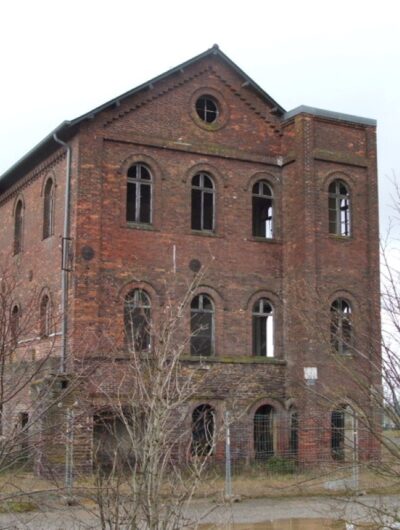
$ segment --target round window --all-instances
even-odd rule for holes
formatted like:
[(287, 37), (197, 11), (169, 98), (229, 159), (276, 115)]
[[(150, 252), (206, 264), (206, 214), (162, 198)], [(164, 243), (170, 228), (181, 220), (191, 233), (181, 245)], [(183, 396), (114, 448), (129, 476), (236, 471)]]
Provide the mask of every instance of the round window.
[(198, 98), (196, 102), (196, 111), (201, 120), (209, 124), (214, 123), (217, 119), (219, 115), (219, 110), (216, 100), (210, 96), (206, 95)]

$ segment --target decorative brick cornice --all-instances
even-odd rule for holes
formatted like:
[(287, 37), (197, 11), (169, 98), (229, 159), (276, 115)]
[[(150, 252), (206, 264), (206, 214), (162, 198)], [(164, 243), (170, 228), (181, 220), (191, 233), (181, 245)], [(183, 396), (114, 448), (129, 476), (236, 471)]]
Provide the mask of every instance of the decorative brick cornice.
[(272, 119), (270, 115), (272, 111), (270, 113), (266, 113), (265, 111), (258, 108), (241, 92), (237, 90), (234, 86), (225, 79), (214, 69), (210, 68), (213, 74), (237, 97), (260, 118), (267, 123), (275, 133), (279, 135), (282, 133), (280, 125), (279, 125)]
[(44, 172), (47, 172), (54, 168), (67, 154), (63, 150), (59, 150), (44, 161), (36, 166), (32, 171), (28, 172), (25, 176), (21, 178), (12, 186), (3, 193), (0, 197), (0, 205), (4, 204), (8, 200), (12, 198), (19, 193), (24, 189), (34, 180), (42, 176)]
[(149, 95), (134, 105), (127, 108), (111, 118), (104, 122), (104, 127), (106, 128), (110, 125), (122, 118), (159, 98), (176, 89), (201, 76), (209, 71), (209, 67), (207, 67), (199, 71), (183, 78), (175, 81), (168, 86), (156, 92), (154, 89), (149, 87), (150, 92)]

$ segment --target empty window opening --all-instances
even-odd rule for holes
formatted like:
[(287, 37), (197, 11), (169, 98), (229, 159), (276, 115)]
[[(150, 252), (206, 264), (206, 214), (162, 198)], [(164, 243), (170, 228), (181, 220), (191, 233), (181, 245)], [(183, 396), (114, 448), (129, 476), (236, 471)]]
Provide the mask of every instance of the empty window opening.
[(353, 337), (352, 322), (352, 309), (350, 304), (347, 300), (339, 298), (334, 301), (331, 306), (331, 343), (334, 350), (342, 355), (350, 352)]
[(214, 354), (214, 306), (212, 300), (206, 294), (199, 294), (191, 301), (191, 337), (190, 341), (191, 349), (191, 355), (200, 356), (210, 356)]
[(298, 414), (297, 410), (291, 408), (289, 411), (289, 454), (292, 458), (296, 458), (298, 455), (298, 435), (299, 423)]
[(347, 405), (343, 405), (332, 411), (331, 418), (331, 454), (333, 459), (339, 461), (351, 461), (356, 457), (357, 447), (357, 422), (355, 414), (352, 408)]
[(209, 96), (202, 96), (197, 99), (196, 104), (196, 111), (201, 120), (207, 123), (212, 123), (216, 121), (218, 117), (219, 113), (218, 105), (213, 97)]
[(27, 459), (29, 455), (29, 434), (28, 430), (29, 420), (29, 412), (20, 412), (18, 415), (17, 434), (18, 438), (17, 439), (19, 443), (20, 453), (19, 457), (23, 460)]
[(151, 223), (152, 209), (152, 176), (150, 170), (144, 164), (135, 164), (129, 168), (127, 176), (127, 195), (126, 216), (127, 222), (144, 223)]
[(205, 173), (197, 173), (192, 180), (192, 193), (191, 228), (194, 230), (206, 230), (210, 231), (214, 230), (214, 218), (215, 196), (214, 184), (210, 176)]
[(20, 199), (17, 204), (15, 209), (14, 230), (14, 255), (19, 254), (22, 250), (22, 242), (23, 220), (23, 205)]
[(275, 414), (274, 409), (271, 405), (263, 405), (257, 409), (254, 418), (254, 443), (255, 459), (261, 461), (265, 461), (274, 455), (274, 442), (275, 432), (274, 434), (275, 424), (274, 418)]
[(11, 312), (10, 325), (11, 344), (13, 348), (17, 347), (19, 338), (20, 330), (20, 310), (18, 306), (19, 305), (14, 305)]
[(345, 183), (340, 180), (334, 180), (329, 187), (329, 233), (340, 236), (349, 237), (351, 234), (351, 219), (350, 196), (349, 191)]
[(93, 459), (96, 467), (108, 472), (113, 469), (124, 472), (129, 471), (133, 463), (130, 434), (132, 434), (132, 426), (129, 415), (122, 413), (122, 417), (116, 414), (112, 411), (102, 411), (93, 416), (93, 448), (94, 452)]
[(45, 186), (44, 195), (43, 223), (43, 239), (50, 237), (53, 233), (53, 227), (54, 203), (53, 205), (54, 197), (54, 187), (52, 179), (48, 179)]
[(194, 409), (192, 416), (192, 442), (191, 449), (192, 455), (199, 456), (207, 456), (212, 454), (214, 446), (215, 418), (215, 411), (209, 404), (202, 404)]
[(270, 186), (266, 181), (262, 180), (254, 183), (252, 190), (252, 208), (253, 230), (253, 236), (261, 237), (271, 239), (274, 237), (274, 227), (273, 194)]
[(254, 304), (252, 316), (253, 336), (253, 355), (269, 357), (274, 357), (274, 313), (272, 304), (265, 298), (261, 298)]
[(40, 337), (48, 337), (50, 334), (51, 325), (50, 308), (50, 301), (49, 297), (46, 293), (41, 299), (40, 308)]
[(151, 335), (150, 331), (151, 325), (151, 303), (148, 295), (143, 289), (135, 289), (126, 294), (124, 306), (124, 318), (126, 342), (129, 348), (136, 352), (149, 350), (151, 342)]

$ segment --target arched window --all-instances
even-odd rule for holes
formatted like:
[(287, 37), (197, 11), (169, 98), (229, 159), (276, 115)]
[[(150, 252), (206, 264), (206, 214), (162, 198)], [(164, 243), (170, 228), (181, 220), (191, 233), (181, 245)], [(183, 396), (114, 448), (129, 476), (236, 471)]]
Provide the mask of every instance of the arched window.
[(40, 304), (40, 333), (41, 337), (47, 337), (50, 335), (51, 325), (50, 302), (49, 296), (46, 294), (42, 296)]
[(253, 236), (261, 237), (269, 239), (274, 238), (274, 216), (273, 193), (269, 184), (264, 180), (260, 180), (253, 185), (252, 192), (252, 216)]
[(54, 197), (54, 186), (53, 181), (50, 177), (46, 183), (44, 191), (43, 216), (43, 239), (50, 237), (53, 233), (53, 224), (54, 220), (53, 217), (54, 211), (53, 207), (54, 207), (53, 201)]
[(274, 314), (273, 307), (269, 300), (265, 298), (261, 298), (254, 303), (252, 317), (253, 339), (253, 355), (270, 357), (274, 357)]
[(212, 454), (214, 445), (215, 419), (215, 411), (209, 404), (202, 404), (194, 409), (192, 416), (192, 442), (191, 449), (192, 455), (199, 456), (208, 456)]
[(134, 289), (127, 294), (125, 298), (124, 309), (124, 319), (126, 340), (128, 347), (137, 352), (149, 350), (151, 342), (151, 303), (148, 295), (143, 289)]
[(153, 181), (151, 173), (148, 167), (143, 164), (139, 163), (130, 167), (127, 174), (127, 194), (126, 217), (127, 222), (144, 223), (148, 224), (152, 222), (152, 185)]
[(199, 294), (191, 301), (191, 338), (190, 342), (191, 348), (191, 355), (202, 356), (210, 356), (214, 354), (214, 306), (211, 298), (204, 294)]
[(351, 218), (350, 195), (347, 185), (341, 180), (337, 179), (332, 182), (329, 186), (329, 233), (340, 236), (349, 237), (351, 234)]
[(209, 175), (201, 172), (195, 175), (192, 179), (191, 212), (191, 228), (194, 230), (213, 231), (215, 226), (214, 212), (215, 208), (215, 191), (213, 181)]
[(339, 461), (353, 461), (355, 453), (357, 449), (357, 421), (356, 416), (352, 408), (348, 405), (342, 405), (331, 412), (331, 454), (333, 459)]
[(10, 327), (11, 343), (14, 348), (18, 345), (19, 336), (20, 332), (20, 309), (18, 305), (14, 305), (11, 311), (10, 322)]
[(17, 203), (15, 210), (14, 225), (14, 254), (19, 254), (22, 250), (22, 244), (23, 222), (23, 204), (21, 199)]
[(263, 405), (256, 410), (254, 418), (254, 441), (255, 459), (262, 461), (267, 459), (274, 455), (275, 422), (274, 419), (275, 413), (274, 408), (270, 405)]
[(343, 354), (348, 353), (351, 347), (353, 335), (352, 326), (352, 309), (350, 304), (346, 299), (339, 298), (332, 303), (330, 311), (331, 313), (331, 343), (336, 352)]

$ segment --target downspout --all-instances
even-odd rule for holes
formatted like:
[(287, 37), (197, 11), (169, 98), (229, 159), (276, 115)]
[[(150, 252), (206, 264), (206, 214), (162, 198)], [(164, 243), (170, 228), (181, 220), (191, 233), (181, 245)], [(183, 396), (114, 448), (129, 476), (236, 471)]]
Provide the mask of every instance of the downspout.
[(70, 205), (71, 159), (72, 149), (70, 145), (58, 138), (56, 133), (54, 132), (53, 137), (55, 141), (66, 149), (66, 179), (64, 205), (64, 214), (62, 250), (61, 271), (61, 303), (62, 311), (61, 334), (61, 351), (59, 372), (66, 373), (68, 354), (68, 345), (67, 341), (68, 329), (68, 301), (69, 279), (69, 272), (65, 265), (65, 255), (66, 249), (65, 245), (67, 245), (70, 237)]

